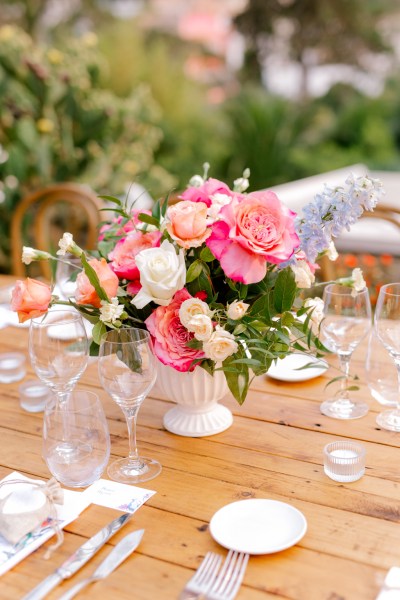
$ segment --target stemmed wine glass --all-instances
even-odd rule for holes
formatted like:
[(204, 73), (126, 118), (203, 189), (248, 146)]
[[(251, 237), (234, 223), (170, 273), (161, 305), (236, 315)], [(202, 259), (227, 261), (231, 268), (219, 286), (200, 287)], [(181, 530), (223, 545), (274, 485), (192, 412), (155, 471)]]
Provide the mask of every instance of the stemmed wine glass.
[(379, 414), (376, 419), (377, 424), (384, 429), (395, 431), (400, 431), (400, 283), (390, 283), (382, 286), (380, 289), (376, 307), (374, 320), (375, 330), (377, 336), (393, 360), (397, 370), (398, 377), (399, 391), (396, 408), (386, 410)]
[(109, 331), (103, 340), (99, 352), (98, 370), (101, 383), (104, 388), (121, 409), (124, 414), (127, 423), (129, 438), (129, 457), (112, 462), (108, 469), (108, 474), (112, 480), (124, 483), (133, 484), (146, 481), (155, 478), (161, 471), (161, 466), (159, 462), (153, 459), (139, 456), (136, 438), (136, 422), (139, 409), (145, 398), (154, 385), (156, 378), (156, 368), (151, 339), (149, 333), (143, 329), (133, 328), (126, 328)]
[(339, 395), (322, 403), (320, 409), (324, 415), (339, 419), (354, 419), (364, 416), (370, 408), (366, 402), (349, 400), (348, 385), (350, 362), (353, 351), (369, 332), (371, 327), (371, 306), (368, 291), (365, 287), (362, 291), (357, 292), (353, 289), (339, 284), (330, 284), (325, 287), (323, 296), (324, 304), (324, 317), (321, 323), (321, 331), (323, 335), (323, 340), (327, 347), (338, 355), (343, 376)]
[(86, 367), (88, 362), (89, 348), (87, 335), (83, 319), (77, 311), (65, 310), (50, 310), (46, 315), (31, 319), (29, 337), (29, 352), (32, 366), (38, 376), (53, 392), (60, 411), (64, 416), (63, 435), (58, 444), (54, 447), (53, 451), (58, 457), (59, 462), (70, 462), (77, 457), (79, 451), (71, 438), (67, 414), (69, 396)]
[(38, 376), (56, 395), (60, 403), (66, 402), (70, 393), (87, 366), (89, 353), (89, 348), (86, 330), (82, 316), (77, 311), (67, 310), (50, 310), (46, 315), (31, 319), (29, 337), (29, 352), (32, 366)]

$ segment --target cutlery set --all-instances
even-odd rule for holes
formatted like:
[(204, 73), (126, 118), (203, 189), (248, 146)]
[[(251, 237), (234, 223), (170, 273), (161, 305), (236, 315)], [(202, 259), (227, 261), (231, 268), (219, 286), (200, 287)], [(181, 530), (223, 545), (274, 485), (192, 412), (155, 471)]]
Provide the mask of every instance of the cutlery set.
[[(222, 556), (209, 551), (194, 575), (187, 583), (180, 595), (178, 600), (195, 600), (201, 598), (205, 600), (234, 600), (243, 579), (249, 557), (247, 553), (230, 550), (221, 568)], [(22, 600), (40, 600), (46, 597), (58, 584), (74, 575), (103, 547), (108, 540), (128, 522), (133, 513), (125, 513), (116, 518), (83, 544), (52, 573), (27, 594)], [(80, 581), (61, 596), (58, 600), (70, 600), (87, 586), (108, 576), (126, 559), (131, 555), (138, 546), (144, 534), (144, 529), (139, 529), (125, 536), (111, 551), (95, 570), (92, 575)]]

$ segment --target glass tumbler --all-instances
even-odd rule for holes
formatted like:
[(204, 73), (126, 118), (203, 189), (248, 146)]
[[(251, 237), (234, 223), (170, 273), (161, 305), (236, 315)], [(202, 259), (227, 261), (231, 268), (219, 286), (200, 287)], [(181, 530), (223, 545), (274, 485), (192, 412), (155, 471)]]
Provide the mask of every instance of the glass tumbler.
[[(110, 438), (106, 418), (100, 400), (96, 394), (89, 391), (77, 390), (70, 393), (68, 401), (64, 403), (58, 402), (55, 396), (46, 404), (44, 415), (43, 430), (43, 457), (52, 475), (62, 484), (69, 487), (85, 487), (93, 483), (100, 478), (108, 462), (110, 454)], [(64, 452), (59, 452), (62, 447)]]
[(324, 448), (324, 471), (327, 476), (336, 481), (341, 482), (354, 482), (361, 478), (365, 472), (365, 463), (366, 453), (365, 449), (361, 444), (347, 440), (340, 440), (327, 444)]

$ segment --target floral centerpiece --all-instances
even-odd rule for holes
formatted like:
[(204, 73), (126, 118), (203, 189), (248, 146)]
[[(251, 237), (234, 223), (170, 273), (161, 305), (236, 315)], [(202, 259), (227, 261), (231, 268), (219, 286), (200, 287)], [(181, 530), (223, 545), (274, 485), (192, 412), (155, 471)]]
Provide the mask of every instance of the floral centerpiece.
[[(273, 191), (259, 191), (247, 193), (249, 172), (245, 172), (231, 187), (208, 176), (206, 164), (203, 176), (194, 176), (176, 204), (169, 204), (168, 199), (156, 202), (152, 212), (140, 211), (111, 196), (102, 197), (115, 205), (115, 218), (101, 227), (97, 252), (89, 255), (75, 243), (71, 234), (64, 233), (56, 257), (43, 250), (24, 247), (22, 260), (27, 264), (34, 260), (65, 260), (68, 253), (81, 258), (83, 270), (77, 277), (76, 296), (65, 302), (53, 294), (50, 286), (33, 279), (18, 281), (13, 291), (12, 306), (22, 321), (44, 313), (54, 304), (71, 304), (94, 325), (91, 351), (94, 355), (107, 330), (124, 327), (148, 328), (154, 343), (154, 351), (160, 362), (181, 373), (203, 368), (213, 375), (216, 369), (223, 371), (230, 390), (240, 405), (245, 400), (252, 376), (266, 373), (273, 362), (295, 350), (318, 355), (324, 348), (318, 337), (318, 326), (322, 315), (321, 298), (302, 299), (302, 290), (314, 284), (317, 258), (324, 253), (335, 259), (335, 250), (331, 239), (357, 220), (364, 210), (372, 210), (384, 192), (379, 181), (366, 176), (355, 179), (351, 174), (342, 188), (326, 188), (298, 215), (284, 205)], [(357, 269), (351, 277), (340, 281), (359, 289), (365, 286), (361, 273)]]

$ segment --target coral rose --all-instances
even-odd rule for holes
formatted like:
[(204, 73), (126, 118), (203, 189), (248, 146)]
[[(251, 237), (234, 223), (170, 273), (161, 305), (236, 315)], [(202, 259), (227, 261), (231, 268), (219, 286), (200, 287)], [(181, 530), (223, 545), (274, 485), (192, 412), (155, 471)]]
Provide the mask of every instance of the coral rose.
[(211, 229), (207, 227), (207, 205), (203, 202), (182, 201), (170, 207), (167, 212), (167, 216), (168, 222), (166, 226), (167, 230), (171, 237), (182, 247), (187, 249), (201, 246), (211, 233)]
[[(89, 265), (95, 270), (101, 285), (110, 299), (116, 296), (119, 283), (118, 278), (104, 258), (100, 259), (102, 260), (93, 259), (89, 261)], [(97, 293), (84, 272), (78, 274), (76, 281), (77, 288), (75, 293), (75, 297), (77, 304), (87, 305), (91, 305), (97, 308), (101, 308), (101, 301)]]
[(276, 194), (271, 191), (254, 192), (246, 196), (236, 195), (229, 204), (221, 208), (219, 215), (219, 220), (212, 225), (212, 234), (205, 243), (220, 262), (225, 274), (233, 280), (247, 284), (256, 283), (262, 280), (266, 276), (267, 263), (279, 264), (289, 259), (300, 243), (294, 224), (296, 214), (281, 203)]
[(168, 306), (159, 306), (145, 321), (148, 330), (153, 337), (154, 349), (155, 354), (163, 364), (168, 365), (181, 372), (189, 371), (193, 360), (204, 357), (204, 352), (187, 346), (187, 342), (193, 339), (194, 334), (186, 329), (181, 322), (179, 316), (179, 308), (185, 300), (193, 298), (185, 288), (176, 293)]
[(18, 313), (19, 322), (24, 322), (32, 318), (41, 316), (47, 312), (51, 299), (51, 290), (48, 285), (35, 279), (28, 278), (24, 281), (18, 280), (12, 292), (11, 308)]
[(125, 238), (118, 241), (115, 247), (108, 256), (109, 260), (111, 261), (110, 265), (113, 270), (120, 278), (124, 278), (130, 281), (138, 281), (140, 278), (140, 273), (135, 258), (138, 253), (145, 249), (159, 246), (161, 235), (159, 231), (147, 233), (143, 233), (139, 231), (135, 231)]

